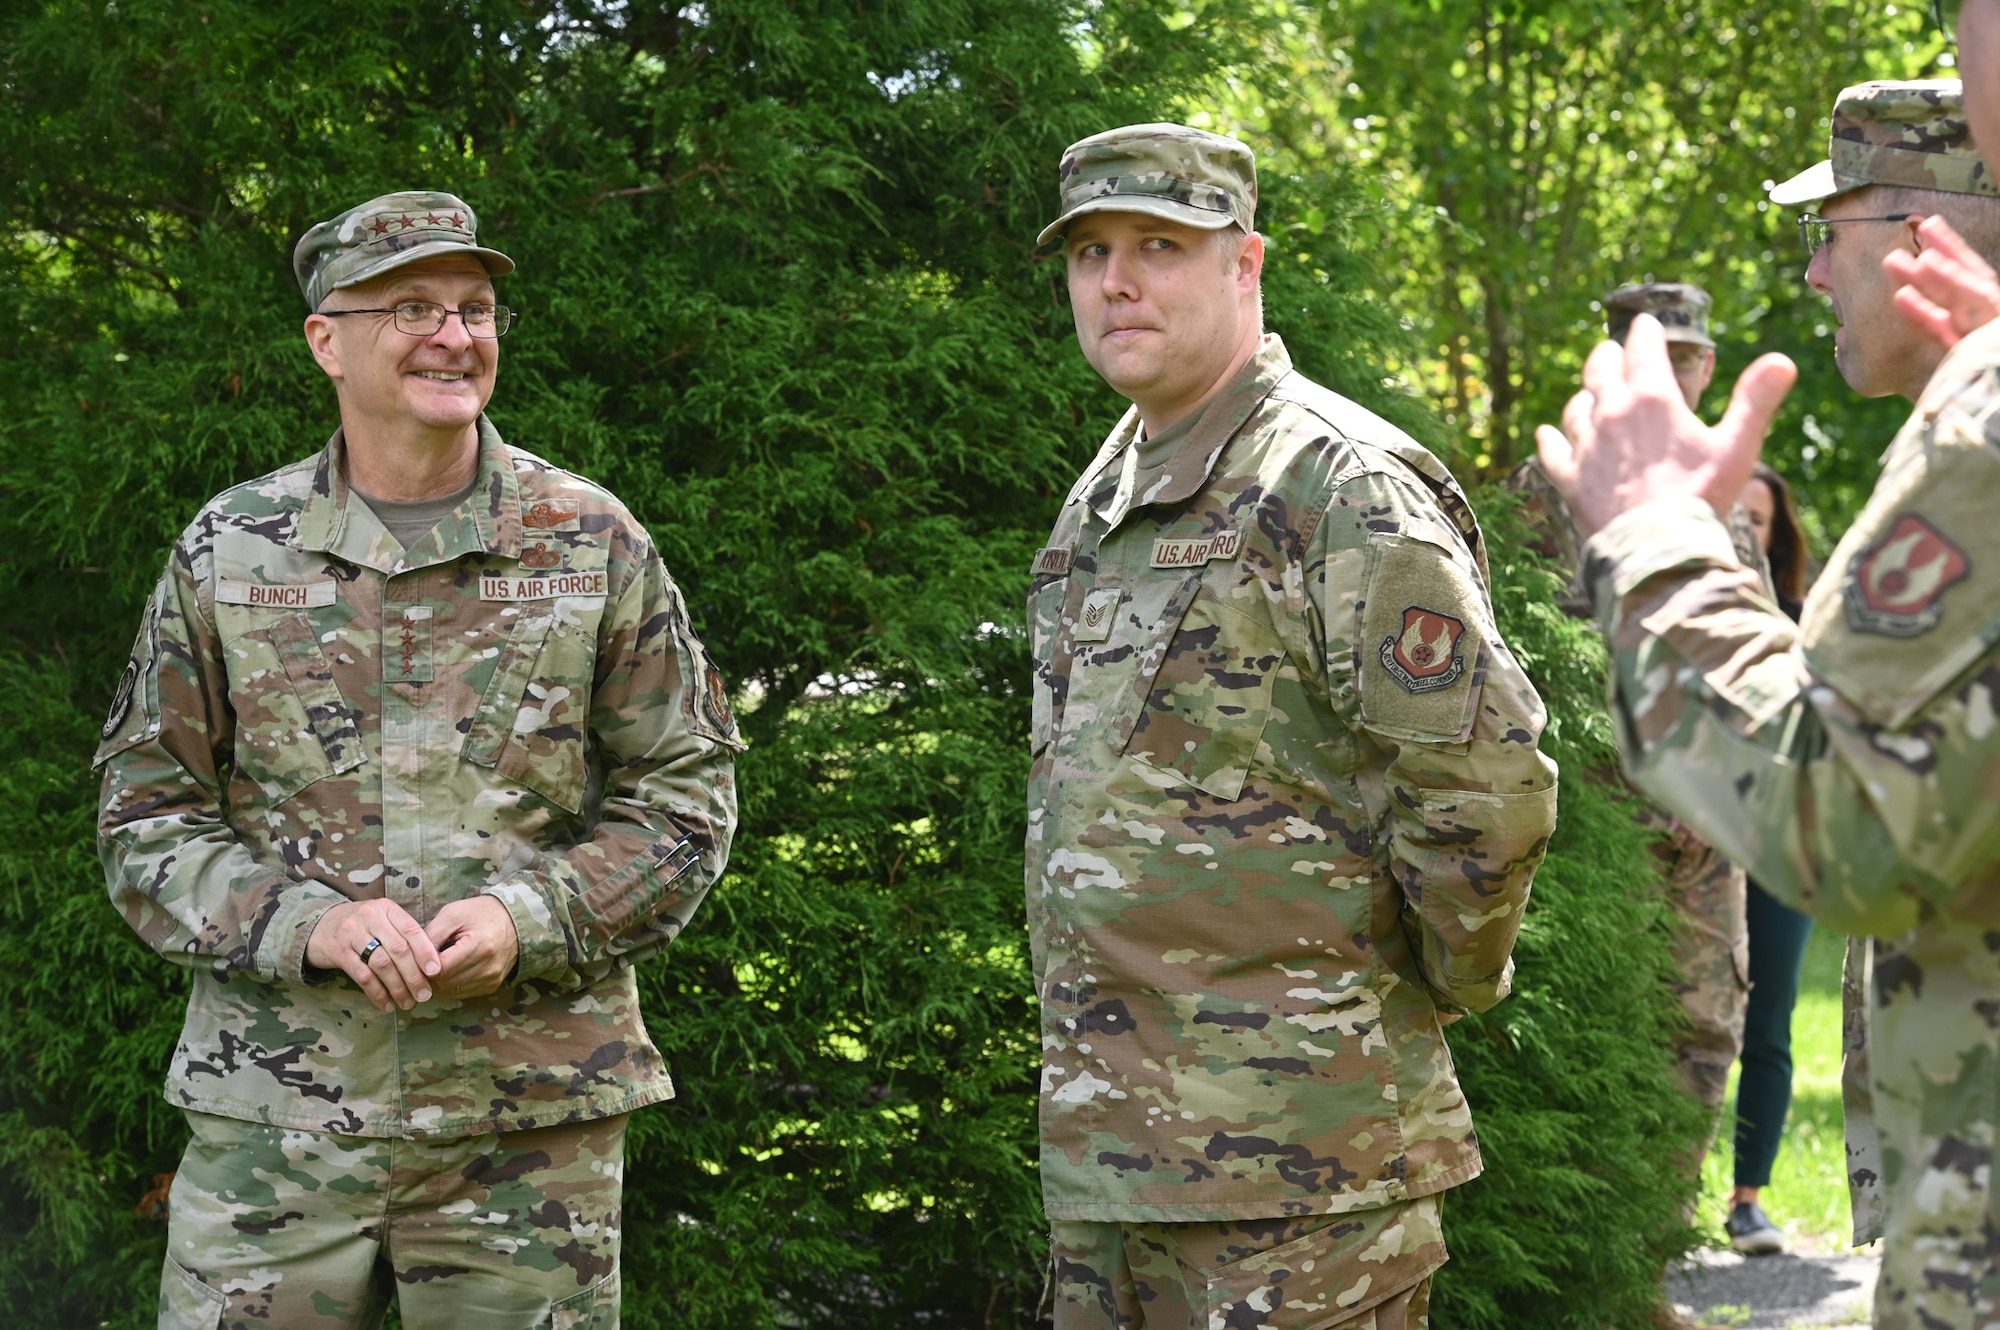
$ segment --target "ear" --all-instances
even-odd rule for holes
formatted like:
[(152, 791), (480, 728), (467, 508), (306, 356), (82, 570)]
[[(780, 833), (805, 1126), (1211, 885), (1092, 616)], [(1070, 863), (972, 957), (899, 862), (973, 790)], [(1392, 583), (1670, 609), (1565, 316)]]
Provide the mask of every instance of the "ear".
[(306, 318), (303, 329), (308, 346), (314, 358), (326, 374), (338, 383), (344, 376), (336, 343), (337, 320), (316, 312)]
[(1254, 293), (1259, 288), (1265, 253), (1265, 238), (1259, 233), (1253, 231), (1246, 234), (1240, 248), (1237, 260), (1237, 279), (1240, 291), (1246, 294)]

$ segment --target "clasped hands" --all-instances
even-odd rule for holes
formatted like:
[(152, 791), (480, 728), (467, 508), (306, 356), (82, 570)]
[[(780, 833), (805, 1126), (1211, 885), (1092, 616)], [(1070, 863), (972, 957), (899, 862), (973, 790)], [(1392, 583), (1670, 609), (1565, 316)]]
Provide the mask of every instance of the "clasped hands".
[(346, 973), (379, 1010), (409, 1009), (436, 996), (451, 999), (480, 997), (497, 991), (515, 965), (519, 940), (506, 906), (491, 896), (478, 895), (445, 904), (426, 928), (397, 903), (386, 899), (344, 902), (325, 911), (307, 941), (306, 962), (313, 967)]
[[(1569, 502), (1585, 538), (1620, 515), (1651, 501), (1698, 496), (1723, 515), (1734, 506), (1758, 459), (1764, 436), (1798, 371), (1783, 354), (1766, 354), (1751, 364), (1736, 383), (1728, 409), (1716, 426), (1704, 425), (1686, 404), (1673, 377), (1662, 326), (1648, 315), (1636, 317), (1623, 347), (1607, 340), (1592, 352), (1583, 369), (1583, 388), (1566, 405), (1560, 430), (1544, 425), (1537, 430), (1538, 451), (1547, 474)], [(1932, 216), (1919, 225), (1920, 252), (1892, 252), (1883, 266), (1901, 284), (1894, 299), (1916, 333), (1948, 347), (2000, 314), (2000, 277), (1939, 217)]]

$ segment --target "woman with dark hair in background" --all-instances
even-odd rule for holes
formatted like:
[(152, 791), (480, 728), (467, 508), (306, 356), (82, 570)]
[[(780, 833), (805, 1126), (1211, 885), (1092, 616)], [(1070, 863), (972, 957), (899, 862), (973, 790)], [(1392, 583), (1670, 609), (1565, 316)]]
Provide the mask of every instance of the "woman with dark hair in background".
[[(1753, 1255), (1783, 1251), (1783, 1236), (1758, 1205), (1759, 1190), (1768, 1184), (1784, 1129), (1792, 1092), (1791, 1020), (1812, 920), (1772, 899), (1753, 879), (1749, 884), (1747, 904), (1750, 982), (1736, 1108), (1734, 1147), (1734, 1185), (1726, 1227), (1734, 1250)], [(1779, 607), (1796, 622), (1800, 615), (1807, 578), (1808, 550), (1789, 487), (1776, 471), (1760, 462), (1741, 498), (1765, 550)]]

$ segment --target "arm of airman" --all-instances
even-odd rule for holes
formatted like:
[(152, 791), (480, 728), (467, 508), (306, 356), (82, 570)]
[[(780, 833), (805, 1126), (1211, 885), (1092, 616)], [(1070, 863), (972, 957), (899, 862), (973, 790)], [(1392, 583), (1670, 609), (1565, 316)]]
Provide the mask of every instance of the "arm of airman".
[(605, 787), (593, 835), (564, 854), (542, 856), (486, 888), (510, 912), (520, 947), (515, 977), (568, 987), (583, 982), (587, 968), (618, 957), (634, 963), (666, 946), (690, 920), (707, 891), (723, 872), (737, 816), (733, 757), (742, 744), (724, 680), (693, 631), (683, 599), (649, 540), (635, 553), (636, 570), (606, 609), (601, 625), (590, 717), (591, 736), (606, 766)]
[(178, 964), (250, 971), (272, 981), (303, 982), (305, 943), (322, 913), (348, 898), (321, 883), (297, 880), (262, 862), (235, 836), (224, 816), (224, 772), (233, 758), (236, 722), (212, 607), (203, 603), (192, 532), (177, 545), (150, 599), (129, 661), (121, 676), (94, 761), (103, 770), (97, 834), (112, 903), (155, 952)]
[(1992, 370), (1951, 378), (1941, 369), (1917, 414), (1891, 449), (1878, 490), (1817, 581), (1798, 629), (1774, 608), (1754, 573), (1738, 562), (1721, 521), (1700, 500), (1661, 500), (1610, 523), (1591, 543), (1587, 568), (1613, 653), (1614, 714), (1631, 778), (1782, 899), (1847, 932), (1895, 936), (1916, 923), (1919, 901), (2000, 914), (2000, 904), (1974, 900), (2000, 856), (2000, 781), (1994, 767), (1994, 697), (2000, 686), (2000, 535), (1989, 510), (2000, 485), (2000, 387)]
[(1545, 714), (1538, 695), (1497, 632), (1476, 557), (1426, 489), (1388, 469), (1365, 471), (1338, 484), (1314, 536), (1308, 578), (1323, 626), (1327, 675), (1336, 700), (1361, 739), (1387, 758), (1382, 801), (1388, 861), (1407, 903), (1405, 920), (1428, 984), (1448, 1009), (1483, 1010), (1504, 997), (1511, 985), (1511, 953), (1536, 869), (1544, 855), (1556, 814), (1555, 765), (1537, 748)]

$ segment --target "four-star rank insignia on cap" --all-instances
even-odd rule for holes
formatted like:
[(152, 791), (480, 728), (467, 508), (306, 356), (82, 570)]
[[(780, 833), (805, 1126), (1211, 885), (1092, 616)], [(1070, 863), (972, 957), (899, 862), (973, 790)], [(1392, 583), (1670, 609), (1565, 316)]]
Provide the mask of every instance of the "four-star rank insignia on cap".
[(1466, 627), (1461, 619), (1417, 606), (1405, 608), (1401, 634), (1383, 638), (1378, 655), (1385, 670), (1410, 693), (1424, 693), (1448, 687), (1461, 677), (1466, 665), (1457, 648)]
[(1886, 537), (1857, 560), (1843, 593), (1848, 623), (1856, 631), (1901, 638), (1915, 637), (1935, 627), (1943, 613), (1943, 592), (1970, 574), (1971, 560), (1925, 518), (1909, 512), (1897, 520)]

